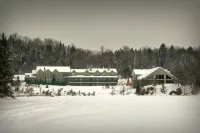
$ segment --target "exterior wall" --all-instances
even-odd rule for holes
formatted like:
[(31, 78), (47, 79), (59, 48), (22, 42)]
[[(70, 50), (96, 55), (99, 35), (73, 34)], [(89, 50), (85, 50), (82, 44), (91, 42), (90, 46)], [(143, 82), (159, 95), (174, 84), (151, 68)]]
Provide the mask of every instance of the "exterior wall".
[(82, 77), (81, 78), (79, 77), (70, 77), (69, 80), (69, 85), (79, 85), (88, 86), (103, 85), (116, 85), (118, 81), (118, 78), (114, 78), (104, 77), (105, 78), (97, 77), (94, 78), (90, 77), (84, 77), (86, 78)]

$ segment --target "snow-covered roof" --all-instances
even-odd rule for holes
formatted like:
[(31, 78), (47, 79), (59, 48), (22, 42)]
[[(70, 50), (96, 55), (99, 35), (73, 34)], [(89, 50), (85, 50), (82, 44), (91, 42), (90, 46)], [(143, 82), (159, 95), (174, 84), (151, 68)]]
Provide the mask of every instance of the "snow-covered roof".
[(36, 69), (36, 71), (41, 70), (43, 71), (46, 70), (44, 71), (48, 70), (52, 72), (55, 70), (57, 70), (59, 72), (70, 72), (70, 67), (68, 66), (37, 66)]
[(25, 73), (25, 76), (32, 76), (32, 73)]
[(93, 73), (97, 71), (102, 72), (106, 71), (107, 72), (111, 72), (112, 71), (116, 73), (117, 73), (117, 70), (114, 68), (91, 68), (87, 69), (71, 69), (71, 73), (73, 71), (79, 72), (83, 72), (87, 71)]
[(134, 74), (138, 76), (137, 78), (140, 80), (145, 78), (151, 74), (159, 69), (161, 69), (167, 73), (171, 76), (175, 78), (177, 78), (175, 76), (171, 74), (168, 70), (164, 69), (161, 67), (154, 67), (156, 68), (146, 69), (134, 69), (132, 73), (132, 76)]
[(14, 75), (13, 79), (14, 81), (18, 79), (17, 78), (18, 76), (20, 81), (24, 81), (25, 79), (25, 75)]
[(81, 73), (86, 71), (88, 69), (71, 69), (71, 72), (75, 71)]
[(74, 77), (74, 78), (78, 77), (77, 78), (83, 77), (81, 78), (118, 78), (118, 76), (93, 76), (95, 75), (88, 76), (82, 75), (78, 75), (76, 76), (67, 76), (73, 78)]
[(32, 70), (32, 74), (36, 74), (38, 72), (36, 70)]
[(142, 75), (146, 73), (148, 73), (146, 72), (150, 69), (134, 69), (135, 76), (136, 75)]

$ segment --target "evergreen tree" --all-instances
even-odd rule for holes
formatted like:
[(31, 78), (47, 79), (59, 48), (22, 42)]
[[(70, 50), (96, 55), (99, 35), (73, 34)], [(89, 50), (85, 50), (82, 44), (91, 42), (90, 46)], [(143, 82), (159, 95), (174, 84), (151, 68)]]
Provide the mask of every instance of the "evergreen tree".
[(16, 86), (17, 84), (18, 88), (21, 84), (21, 82), (19, 76), (17, 76)]
[(166, 59), (167, 53), (167, 49), (164, 43), (162, 44), (161, 45), (159, 49), (159, 64), (162, 68), (164, 66)]
[(7, 40), (3, 32), (2, 37), (2, 39), (0, 41), (0, 93), (1, 93), (5, 96), (9, 96), (13, 97), (11, 89), (9, 85), (12, 81), (13, 75), (11, 71), (11, 62), (9, 58), (10, 54), (9, 49), (7, 42)]

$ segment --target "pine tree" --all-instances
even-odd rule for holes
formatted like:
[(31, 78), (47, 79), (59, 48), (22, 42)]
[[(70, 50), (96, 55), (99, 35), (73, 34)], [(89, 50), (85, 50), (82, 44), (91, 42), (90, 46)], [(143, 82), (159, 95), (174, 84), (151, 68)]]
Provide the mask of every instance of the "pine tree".
[(3, 32), (2, 37), (2, 39), (0, 41), (0, 93), (1, 93), (5, 96), (9, 96), (13, 97), (11, 89), (9, 85), (12, 81), (13, 75), (11, 71), (11, 62), (9, 58), (10, 54), (9, 49), (7, 42), (7, 40)]
[(164, 43), (162, 44), (161, 45), (159, 49), (159, 64), (162, 68), (164, 66), (166, 59), (167, 53), (167, 49)]

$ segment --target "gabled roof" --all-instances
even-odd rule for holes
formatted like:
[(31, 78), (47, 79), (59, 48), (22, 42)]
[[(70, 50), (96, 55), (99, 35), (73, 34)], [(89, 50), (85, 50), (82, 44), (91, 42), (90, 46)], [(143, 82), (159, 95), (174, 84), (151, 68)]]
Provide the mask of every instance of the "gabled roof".
[(70, 72), (70, 67), (68, 66), (38, 66), (36, 67), (36, 71), (37, 71), (41, 69), (42, 71), (47, 70), (51, 71), (52, 73), (55, 69), (56, 70), (60, 72)]
[(174, 75), (171, 74), (168, 70), (164, 69), (161, 67), (154, 67), (156, 68), (146, 69), (133, 69), (132, 76), (134, 74), (139, 76), (137, 77), (139, 80), (143, 79), (147, 77), (151, 74), (159, 69), (163, 70), (164, 71), (170, 75), (171, 76), (177, 79)]

